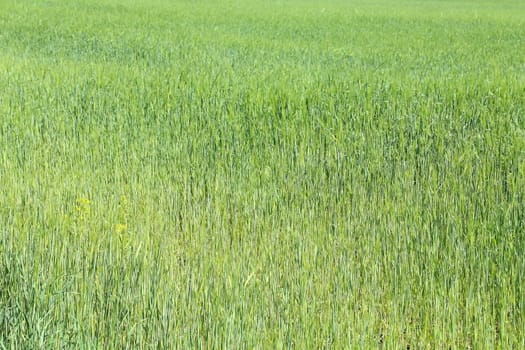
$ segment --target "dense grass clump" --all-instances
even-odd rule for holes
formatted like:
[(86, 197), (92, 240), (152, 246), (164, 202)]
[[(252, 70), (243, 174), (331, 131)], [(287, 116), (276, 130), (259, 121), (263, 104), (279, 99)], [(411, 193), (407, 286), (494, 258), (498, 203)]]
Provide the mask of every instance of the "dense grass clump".
[(381, 348), (442, 349), (525, 348), (525, 5), (524, 1), (323, 1), (236, 1), (210, 2), (107, 0), (7, 1), (0, 2), (0, 347), (8, 349), (67, 348), (247, 348)]

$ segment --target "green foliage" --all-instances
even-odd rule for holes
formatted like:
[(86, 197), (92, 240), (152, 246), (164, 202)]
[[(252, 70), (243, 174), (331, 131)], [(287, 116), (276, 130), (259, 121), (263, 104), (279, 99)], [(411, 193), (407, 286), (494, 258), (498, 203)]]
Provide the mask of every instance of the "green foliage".
[(523, 1), (325, 1), (222, 1), (35, 1), (25, 0), (0, 2), (0, 347), (8, 349), (67, 348), (135, 349), (146, 348), (418, 348), (525, 348), (525, 342), (525, 53), (525, 6)]

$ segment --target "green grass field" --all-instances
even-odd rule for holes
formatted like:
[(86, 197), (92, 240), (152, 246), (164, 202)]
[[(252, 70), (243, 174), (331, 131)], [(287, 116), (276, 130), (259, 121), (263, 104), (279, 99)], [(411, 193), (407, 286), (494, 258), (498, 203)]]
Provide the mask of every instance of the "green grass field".
[(525, 2), (521, 0), (485, 1), (265, 1), (1, 0), (0, 5), (0, 349), (290, 349), (525, 349)]

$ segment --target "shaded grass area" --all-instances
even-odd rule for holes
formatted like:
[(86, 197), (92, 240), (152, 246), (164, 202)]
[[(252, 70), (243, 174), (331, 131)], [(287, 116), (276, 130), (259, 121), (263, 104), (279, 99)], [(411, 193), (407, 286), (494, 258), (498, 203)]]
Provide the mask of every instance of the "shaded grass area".
[(0, 345), (9, 348), (373, 348), (382, 345), (387, 348), (511, 348), (523, 346), (524, 279), (525, 103), (524, 6), (520, 3), (427, 2), (337, 3), (290, 2), (201, 4), (158, 2), (21, 2), (0, 4)]

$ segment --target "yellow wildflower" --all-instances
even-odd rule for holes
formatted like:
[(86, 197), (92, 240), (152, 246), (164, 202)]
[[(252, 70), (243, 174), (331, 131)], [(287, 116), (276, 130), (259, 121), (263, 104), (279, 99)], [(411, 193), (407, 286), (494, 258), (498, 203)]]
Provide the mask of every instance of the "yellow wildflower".
[(121, 234), (127, 230), (127, 225), (125, 224), (119, 223), (115, 225), (115, 231), (117, 234)]

